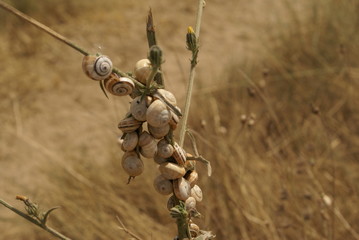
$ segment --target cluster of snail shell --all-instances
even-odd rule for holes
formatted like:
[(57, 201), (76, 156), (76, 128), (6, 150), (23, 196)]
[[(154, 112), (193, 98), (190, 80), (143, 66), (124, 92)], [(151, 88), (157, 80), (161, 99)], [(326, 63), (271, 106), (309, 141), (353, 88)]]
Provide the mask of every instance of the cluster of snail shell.
[[(196, 203), (201, 202), (203, 197), (201, 188), (196, 184), (198, 180), (198, 174), (194, 168), (195, 164), (194, 160), (187, 160), (189, 154), (170, 137), (177, 126), (180, 118), (168, 105), (168, 103), (175, 107), (180, 113), (175, 96), (170, 92), (164, 89), (157, 89), (152, 93), (145, 94), (140, 94), (133, 81), (127, 77), (120, 77), (113, 73), (112, 64), (111, 60), (105, 56), (89, 55), (84, 57), (83, 62), (83, 69), (86, 75), (92, 79), (98, 81), (104, 81), (104, 87), (111, 94), (119, 96), (129, 95), (133, 99), (130, 105), (130, 109), (124, 118), (119, 122), (118, 127), (123, 133), (119, 138), (119, 143), (124, 153), (122, 159), (122, 167), (131, 179), (141, 174), (144, 170), (144, 165), (141, 156), (145, 158), (152, 158), (159, 166), (160, 173), (154, 180), (154, 187), (157, 192), (163, 195), (172, 195), (169, 199), (167, 205), (169, 210), (178, 204), (180, 200), (184, 202), (188, 212), (196, 211)], [(132, 77), (145, 85), (147, 78), (151, 72), (151, 63), (147, 58), (136, 62)], [(199, 233), (199, 227), (192, 222), (189, 225), (192, 237), (196, 237)]]

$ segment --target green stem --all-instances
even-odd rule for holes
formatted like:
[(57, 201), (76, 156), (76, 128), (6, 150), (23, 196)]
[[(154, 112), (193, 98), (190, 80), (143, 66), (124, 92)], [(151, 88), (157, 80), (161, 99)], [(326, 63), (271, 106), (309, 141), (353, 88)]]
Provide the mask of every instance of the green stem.
[[(182, 126), (180, 132), (180, 137), (179, 144), (182, 148), (183, 146), (186, 132), (187, 128), (187, 123), (189, 112), (191, 102), (191, 98), (193, 89), (195, 74), (196, 64), (192, 64), (197, 61), (196, 60), (198, 52), (194, 54), (193, 58), (191, 61), (191, 66), (189, 78), (189, 82), (187, 88), (186, 95), (186, 99), (183, 117), (182, 122)], [(205, 1), (203, 0), (199, 0), (198, 2), (199, 4), (197, 12), (196, 28), (195, 32), (198, 42), (198, 38), (200, 33), (201, 22), (203, 11), (203, 9), (205, 5)]]
[(0, 199), (0, 204), (1, 204), (12, 211), (34, 224), (45, 230), (50, 233), (54, 236), (62, 240), (71, 240), (71, 239), (56, 231), (56, 230), (46, 226), (47, 225), (42, 224), (41, 221), (37, 220), (23, 212), (17, 209), (6, 202), (4, 200)]

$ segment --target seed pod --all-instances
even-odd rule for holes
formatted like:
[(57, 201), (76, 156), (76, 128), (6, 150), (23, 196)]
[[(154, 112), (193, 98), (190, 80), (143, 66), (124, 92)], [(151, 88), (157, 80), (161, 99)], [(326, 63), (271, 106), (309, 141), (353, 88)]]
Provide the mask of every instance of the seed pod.
[(173, 154), (174, 149), (172, 145), (167, 142), (167, 140), (163, 139), (159, 141), (157, 145), (157, 155), (163, 158), (168, 158), (172, 156)]
[(150, 125), (148, 125), (148, 129), (152, 136), (156, 138), (156, 139), (160, 139), (167, 135), (170, 129), (170, 125), (168, 124), (164, 125), (166, 126), (160, 127), (154, 127)]
[(146, 115), (147, 109), (151, 102), (152, 98), (149, 96), (144, 97), (140, 96), (138, 96), (131, 102), (130, 111), (133, 117), (138, 120), (141, 121), (146, 121)]
[(131, 79), (124, 77), (119, 78), (116, 74), (112, 73), (109, 77), (105, 79), (104, 84), (106, 90), (110, 93), (114, 95), (120, 96), (124, 96), (129, 95), (132, 93), (135, 86), (134, 82)]
[(144, 84), (146, 84), (146, 81), (152, 70), (150, 61), (147, 59), (141, 59), (136, 63), (134, 71), (134, 75), (137, 80)]
[(197, 182), (198, 180), (198, 175), (197, 171), (193, 170), (188, 172), (187, 172), (185, 176), (185, 179), (189, 182), (191, 187), (193, 188)]
[(191, 196), (195, 198), (197, 202), (201, 202), (203, 199), (203, 194), (201, 189), (198, 185), (194, 185), (191, 190)]
[(142, 132), (140, 136), (138, 145), (141, 147), (140, 150), (141, 154), (145, 157), (148, 158), (153, 158), (155, 155), (157, 151), (157, 144), (156, 140), (147, 132), (145, 131), (143, 132)]
[(173, 146), (174, 147), (174, 151), (172, 156), (176, 161), (179, 165), (183, 166), (185, 164), (186, 160), (186, 154), (185, 150), (181, 147), (175, 142)]
[(143, 172), (144, 168), (143, 162), (142, 161), (135, 152), (127, 152), (123, 155), (122, 162), (122, 166), (123, 168), (129, 176), (134, 177), (139, 175)]
[(185, 206), (187, 211), (189, 212), (189, 211), (197, 209), (196, 208), (196, 201), (194, 197), (189, 197), (185, 202)]
[(175, 97), (171, 92), (164, 89), (157, 89), (157, 90), (153, 95), (155, 99), (161, 99), (163, 98), (172, 105), (175, 106), (177, 105), (177, 102)]
[(163, 102), (159, 100), (154, 100), (148, 108), (147, 110), (146, 117), (148, 124), (154, 127), (162, 127), (168, 124), (171, 118), (171, 111), (167, 109), (167, 107)]
[(156, 177), (154, 181), (154, 186), (156, 191), (163, 195), (168, 195), (172, 193), (173, 191), (173, 186), (171, 181), (165, 178), (161, 175), (160, 175)]
[(139, 128), (142, 124), (143, 123), (135, 119), (131, 116), (126, 118), (122, 120), (121, 120), (118, 126), (118, 127), (122, 132), (127, 133), (132, 132)]
[(173, 186), (174, 192), (177, 198), (183, 201), (185, 201), (190, 197), (191, 191), (190, 185), (187, 180), (184, 179), (184, 178), (180, 178), (173, 181)]
[(122, 145), (122, 150), (125, 151), (131, 151), (135, 149), (138, 143), (138, 134), (135, 132), (129, 132), (131, 133), (127, 133), (123, 140)]
[(82, 67), (83, 70), (86, 75), (90, 78), (97, 81), (103, 80), (107, 78), (112, 72), (112, 63), (110, 59), (106, 56), (87, 55), (83, 58)]
[(186, 171), (185, 172), (185, 168), (173, 163), (167, 162), (160, 164), (159, 169), (162, 175), (167, 179), (172, 180), (180, 178), (184, 176)]

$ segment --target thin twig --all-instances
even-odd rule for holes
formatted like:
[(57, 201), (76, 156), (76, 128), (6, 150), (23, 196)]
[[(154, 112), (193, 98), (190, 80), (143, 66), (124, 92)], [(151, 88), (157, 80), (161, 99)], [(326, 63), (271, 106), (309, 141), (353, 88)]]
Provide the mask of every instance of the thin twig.
[(118, 227), (132, 237), (138, 240), (142, 240), (142, 239), (132, 232), (125, 227), (125, 226), (118, 216), (116, 216), (116, 218), (121, 225), (123, 227)]
[[(190, 106), (193, 87), (194, 83), (195, 73), (196, 64), (191, 64), (191, 66), (189, 78), (189, 82), (187, 88), (186, 95), (186, 99), (183, 117), (182, 122), (182, 126), (180, 132), (180, 137), (179, 144), (182, 148), (183, 146), (187, 127), (187, 123), (189, 112)], [(205, 1), (203, 0), (199, 0), (198, 3), (199, 3), (197, 13), (196, 27), (195, 34), (198, 42), (198, 40), (200, 32), (201, 21), (202, 17), (203, 9), (205, 5)]]
[(6, 202), (4, 200), (0, 199), (0, 204), (2, 204), (4, 206), (17, 214), (30, 222), (36, 225), (50, 233), (54, 236), (60, 239), (65, 240), (71, 240), (71, 239), (65, 236), (54, 229), (50, 227), (49, 227), (45, 224), (41, 223), (40, 221), (36, 219), (17, 209)]

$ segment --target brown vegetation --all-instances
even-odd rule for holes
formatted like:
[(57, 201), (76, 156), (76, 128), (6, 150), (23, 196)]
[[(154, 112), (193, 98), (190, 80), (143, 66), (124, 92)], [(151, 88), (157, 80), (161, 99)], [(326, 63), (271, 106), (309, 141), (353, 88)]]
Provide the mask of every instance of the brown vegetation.
[[(302, 1), (224, 1), (215, 0), (207, 2), (202, 27), (198, 79), (190, 117), (190, 125), (198, 142), (200, 153), (212, 162), (213, 176), (207, 179), (205, 166), (198, 165), (205, 198), (198, 208), (204, 216), (200, 224), (215, 232), (218, 239), (266, 239), (270, 240), (295, 239), (359, 239), (359, 190), (358, 185), (359, 173), (359, 98), (356, 92), (359, 86), (359, 21), (357, 1), (338, 1), (334, 0)], [(17, 194), (26, 195), (45, 209), (58, 205), (62, 206), (49, 218), (49, 224), (72, 239), (128, 239), (128, 235), (119, 229), (116, 216), (120, 217), (126, 226), (144, 239), (171, 239), (176, 233), (175, 225), (166, 208), (167, 198), (156, 194), (151, 184), (157, 173), (155, 164), (149, 161), (145, 163), (145, 173), (126, 186), (127, 177), (121, 167), (121, 152), (116, 144), (118, 122), (128, 109), (129, 98), (113, 97), (107, 100), (96, 83), (86, 78), (81, 69), (82, 56), (34, 28), (0, 10), (0, 50), (2, 57), (0, 68), (0, 122), (0, 197), (22, 209), (22, 203), (14, 200)], [(145, 17), (150, 6), (153, 11), (160, 45), (163, 49), (166, 61), (164, 66), (167, 87), (176, 94), (182, 106), (189, 65), (189, 54), (184, 47), (187, 25), (194, 25), (196, 2), (187, 0), (174, 2), (162, 1), (69, 1), (14, 1), (13, 5), (93, 52), (100, 51), (111, 57), (116, 66), (131, 71), (135, 62), (146, 55)], [(26, 222), (0, 206), (1, 239), (49, 239), (49, 234)]]

